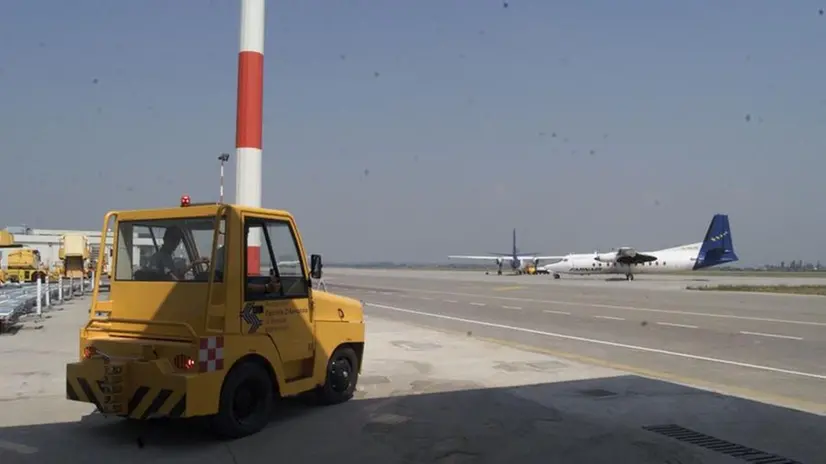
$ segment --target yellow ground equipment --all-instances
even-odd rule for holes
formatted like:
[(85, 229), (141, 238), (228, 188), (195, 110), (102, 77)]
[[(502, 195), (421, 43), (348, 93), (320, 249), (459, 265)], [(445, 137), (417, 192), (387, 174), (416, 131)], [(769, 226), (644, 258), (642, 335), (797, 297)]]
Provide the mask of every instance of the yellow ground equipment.
[[(258, 432), (267, 424), (276, 398), (309, 392), (328, 405), (352, 399), (361, 367), (365, 335), (362, 303), (313, 288), (310, 281), (321, 278), (321, 255), (312, 255), (307, 264), (301, 237), (290, 212), (221, 204), (190, 204), (186, 196), (177, 208), (109, 212), (105, 218), (100, 247), (106, 243), (107, 225), (113, 220), (112, 277), (108, 298), (99, 292), (99, 280), (95, 285), (89, 320), (80, 333), (80, 361), (66, 365), (67, 399), (94, 404), (103, 414), (134, 418), (210, 416), (217, 433), (227, 437), (240, 437)], [(139, 237), (152, 239), (152, 258), (141, 260), (134, 240)], [(100, 276), (102, 261), (96, 271)]]
[(0, 247), (6, 248), (7, 247), (19, 247), (19, 245), (16, 245), (13, 234), (12, 234), (6, 230), (0, 230)]
[(39, 251), (32, 248), (20, 248), (16, 250), (9, 252), (7, 256), (7, 267), (6, 271), (7, 277), (10, 282), (36, 282), (38, 278), (44, 281), (48, 271), (42, 264)]
[(87, 236), (79, 234), (67, 234), (60, 237), (59, 257), (62, 263), (63, 276), (70, 278), (82, 278), (87, 275), (86, 263), (90, 255), (90, 251)]
[(536, 266), (533, 264), (526, 264), (523, 269), (523, 273), (529, 275), (535, 275), (536, 273)]
[[(4, 253), (6, 249), (17, 248), (21, 248), (22, 245), (15, 243), (14, 236), (6, 230), (0, 230), (0, 258), (2, 258), (2, 253)], [(4, 269), (0, 269), (0, 283), (5, 283), (13, 280), (17, 282), (17, 272), (10, 273)]]
[(90, 279), (97, 268), (98, 259), (102, 261), (102, 269), (103, 274), (100, 274), (101, 277), (105, 275), (111, 278), (111, 268), (109, 264), (111, 253), (111, 248), (107, 247), (100, 248), (98, 244), (90, 244), (90, 249), (89, 260), (87, 261), (86, 276)]

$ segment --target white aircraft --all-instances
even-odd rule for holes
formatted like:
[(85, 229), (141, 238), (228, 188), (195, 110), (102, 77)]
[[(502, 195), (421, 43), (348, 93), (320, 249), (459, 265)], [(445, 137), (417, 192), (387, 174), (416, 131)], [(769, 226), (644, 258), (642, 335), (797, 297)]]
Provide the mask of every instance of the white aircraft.
[(581, 254), (571, 254), (555, 257), (561, 260), (542, 267), (542, 271), (552, 274), (555, 279), (559, 279), (561, 274), (585, 275), (596, 274), (624, 274), (627, 280), (634, 280), (634, 274), (663, 272), (679, 270), (696, 270), (733, 262), (739, 259), (734, 250), (728, 216), (724, 214), (716, 214), (712, 220), (703, 241), (695, 243), (649, 252), (640, 252), (631, 247), (622, 247), (607, 253)]
[(490, 255), (451, 255), (447, 258), (458, 259), (487, 260), (494, 261), (498, 267), (497, 274), (501, 275), (503, 264), (506, 260), (512, 269), (518, 274), (522, 274), (524, 268), (527, 263), (532, 263), (535, 267), (540, 260), (556, 259), (560, 259), (560, 256), (539, 256), (535, 253), (520, 253), (516, 245), (516, 229), (513, 229), (512, 242), (512, 251), (509, 253), (493, 253)]

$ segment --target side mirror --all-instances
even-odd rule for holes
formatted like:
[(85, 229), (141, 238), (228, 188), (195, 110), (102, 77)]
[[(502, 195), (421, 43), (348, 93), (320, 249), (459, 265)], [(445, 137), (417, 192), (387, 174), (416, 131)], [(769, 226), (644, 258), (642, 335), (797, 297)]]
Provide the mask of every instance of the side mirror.
[(316, 279), (320, 279), (322, 276), (322, 259), (321, 255), (317, 254), (311, 254), (311, 261), (310, 265), (311, 269), (310, 274), (311, 278)]

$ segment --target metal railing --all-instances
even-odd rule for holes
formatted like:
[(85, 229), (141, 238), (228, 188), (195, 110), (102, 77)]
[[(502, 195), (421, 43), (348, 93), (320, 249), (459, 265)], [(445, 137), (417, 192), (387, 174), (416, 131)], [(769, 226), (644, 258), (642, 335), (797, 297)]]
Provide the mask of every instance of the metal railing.
[(22, 316), (34, 314), (40, 317), (45, 309), (47, 311), (53, 306), (74, 298), (82, 296), (93, 289), (93, 279), (65, 279), (61, 277), (57, 282), (50, 282), (48, 277), (45, 282), (27, 283), (7, 283), (0, 286), (0, 332), (17, 323)]

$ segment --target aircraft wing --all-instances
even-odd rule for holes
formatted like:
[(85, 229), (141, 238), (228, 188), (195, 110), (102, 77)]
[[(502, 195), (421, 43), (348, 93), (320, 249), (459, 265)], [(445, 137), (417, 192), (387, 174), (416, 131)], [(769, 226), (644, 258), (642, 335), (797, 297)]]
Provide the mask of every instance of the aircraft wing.
[(447, 258), (456, 259), (467, 259), (486, 260), (509, 259), (510, 257), (506, 255), (489, 255), (485, 256), (481, 255), (451, 255)]
[(541, 256), (533, 255), (520, 255), (519, 258), (521, 259), (544, 260), (553, 260), (562, 259), (566, 257), (562, 255), (555, 256), (545, 255)]

